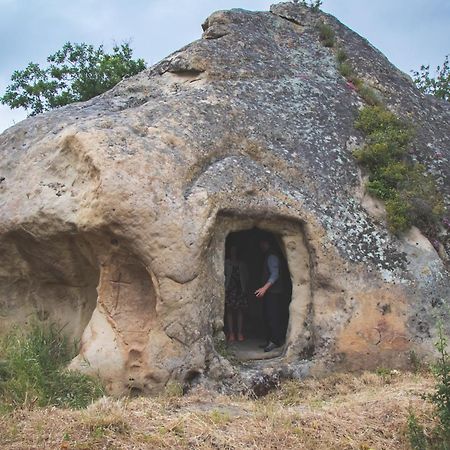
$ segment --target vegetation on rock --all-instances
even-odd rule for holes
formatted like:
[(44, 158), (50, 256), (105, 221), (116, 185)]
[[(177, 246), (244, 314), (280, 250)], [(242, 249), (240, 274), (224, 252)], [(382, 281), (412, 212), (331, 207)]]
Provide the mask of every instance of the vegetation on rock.
[(340, 47), (336, 52), (336, 58), (338, 65), (338, 69), (340, 73), (355, 89), (366, 104), (373, 106), (382, 104), (380, 97), (375, 90), (366, 84), (362, 79), (358, 77), (353, 68), (348, 60), (348, 57), (345, 51)]
[(332, 27), (322, 21), (320, 21), (317, 26), (317, 27), (319, 31), (319, 37), (322, 43), (325, 47), (333, 47), (335, 44), (335, 33)]
[(6, 88), (6, 92), (0, 99), (1, 103), (7, 105), (13, 109), (23, 107), (33, 115), (75, 102), (88, 100), (110, 89), (123, 79), (136, 74), (145, 69), (146, 65), (143, 59), (132, 59), (133, 51), (127, 43), (115, 46), (112, 53), (106, 53), (102, 44), (97, 49), (93, 45), (72, 43), (68, 42), (58, 51), (47, 58), (48, 67), (42, 68), (37, 63), (29, 63), (25, 69), (15, 71), (11, 78), (12, 83)]
[[(406, 231), (414, 225), (430, 238), (436, 239), (445, 210), (443, 199), (436, 186), (435, 180), (426, 170), (424, 166), (414, 161), (409, 157), (408, 150), (414, 136), (414, 130), (411, 124), (407, 124), (386, 108), (377, 92), (358, 77), (348, 59), (346, 52), (341, 48), (336, 48), (335, 53), (339, 72), (356, 91), (368, 106), (362, 109), (356, 122), (356, 128), (363, 132), (366, 138), (366, 145), (354, 152), (354, 156), (369, 173), (369, 180), (366, 187), (369, 193), (378, 198), (385, 201), (388, 226), (393, 233), (398, 234)], [(324, 46), (335, 47), (335, 35), (330, 33), (331, 28), (320, 22), (319, 27), (320, 38)]]
[(45, 406), (55, 406), (77, 408), (84, 408), (95, 399), (103, 395), (103, 389), (98, 381), (78, 372), (66, 370), (65, 367), (76, 354), (76, 347), (70, 345), (68, 341), (56, 327), (45, 328), (37, 324), (33, 324), (28, 332), (23, 332), (16, 328), (1, 339), (0, 344), (0, 411), (8, 411), (18, 407)]
[(408, 154), (408, 148), (414, 135), (412, 126), (399, 119), (396, 115), (381, 106), (367, 106), (360, 111), (356, 126), (366, 137), (366, 144), (360, 149), (354, 152), (355, 157), (367, 170), (370, 176), (366, 187), (370, 193), (386, 202), (387, 219), (391, 232), (398, 233), (406, 231), (413, 225), (418, 226), (428, 237), (435, 236), (444, 211), (443, 200), (436, 187), (434, 178), (426, 172), (424, 166), (412, 161)]

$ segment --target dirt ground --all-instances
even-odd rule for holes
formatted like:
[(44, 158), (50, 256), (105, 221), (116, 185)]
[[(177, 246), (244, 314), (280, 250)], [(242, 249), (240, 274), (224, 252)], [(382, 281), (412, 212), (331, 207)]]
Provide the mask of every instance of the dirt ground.
[(430, 406), (420, 395), (432, 389), (433, 379), (427, 374), (419, 375), (386, 371), (381, 373), (364, 373), (360, 375), (337, 374), (321, 380), (288, 381), (264, 398), (254, 399), (242, 396), (225, 396), (198, 388), (183, 397), (178, 386), (170, 386), (164, 394), (156, 398), (142, 398), (117, 400), (109, 398), (100, 399), (85, 410), (77, 411), (54, 408), (19, 410), (0, 418), (0, 449), (222, 449), (310, 449), (319, 450), (342, 449), (375, 450), (388, 449), (397, 450), (408, 449), (407, 424), (408, 410), (413, 409), (427, 430), (431, 425), (432, 415)]

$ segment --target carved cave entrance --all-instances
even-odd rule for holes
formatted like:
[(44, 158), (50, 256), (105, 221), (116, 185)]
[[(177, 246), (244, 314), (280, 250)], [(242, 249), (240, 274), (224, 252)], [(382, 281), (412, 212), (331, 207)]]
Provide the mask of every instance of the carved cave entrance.
[[(228, 272), (231, 253), (236, 252), (240, 265), (246, 271), (246, 307), (240, 308), (241, 312), (226, 305), (224, 313), (224, 331), (228, 339), (232, 333), (236, 339), (228, 344), (235, 357), (242, 360), (265, 359), (279, 356), (283, 351), (283, 346), (266, 353), (260, 346), (267, 341), (268, 325), (267, 311), (264, 306), (264, 299), (259, 299), (254, 295), (255, 291), (263, 285), (263, 267), (266, 256), (260, 247), (261, 239), (270, 242), (271, 252), (279, 256), (280, 264), (280, 281), (283, 286), (283, 292), (280, 296), (278, 309), (280, 321), (279, 322), (281, 334), (284, 338), (287, 332), (289, 320), (289, 310), (292, 294), (292, 282), (283, 242), (280, 236), (276, 233), (263, 230), (255, 226), (249, 229), (231, 232), (227, 235), (225, 243), (225, 257), (228, 264)], [(238, 330), (240, 318), (242, 322), (242, 331), (245, 339), (240, 342)], [(231, 324), (233, 330), (229, 329)]]
[[(219, 325), (216, 331), (226, 331), (225, 310), (225, 250), (234, 239), (240, 244), (243, 259), (247, 260), (250, 273), (249, 292), (255, 292), (261, 282), (260, 274), (262, 258), (258, 243), (258, 237), (261, 231), (270, 233), (287, 266), (289, 277), (289, 291), (293, 292), (288, 300), (288, 317), (285, 344), (275, 352), (264, 353), (258, 346), (264, 342), (265, 334), (262, 324), (262, 304), (254, 296), (250, 300), (246, 316), (245, 331), (247, 340), (248, 350), (235, 352), (235, 348), (239, 348), (239, 342), (228, 344), (228, 349), (238, 360), (257, 360), (281, 356), (285, 362), (298, 361), (299, 355), (310, 356), (314, 353), (314, 316), (312, 279), (314, 273), (312, 259), (314, 253), (307, 235), (307, 226), (301, 221), (268, 214), (251, 216), (243, 215), (239, 211), (228, 210), (220, 213), (217, 217), (209, 254), (211, 258), (208, 263), (214, 268), (213, 278), (218, 282), (211, 287), (217, 295), (212, 294), (218, 300), (213, 311), (214, 317), (213, 321)], [(221, 333), (222, 339), (225, 333)]]

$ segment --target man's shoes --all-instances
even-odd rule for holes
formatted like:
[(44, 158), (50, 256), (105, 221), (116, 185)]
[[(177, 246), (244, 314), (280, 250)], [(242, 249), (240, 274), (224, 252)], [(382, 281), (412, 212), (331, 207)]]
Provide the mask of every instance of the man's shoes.
[(270, 352), (275, 349), (279, 347), (280, 346), (272, 342), (268, 342), (270, 343), (264, 348), (264, 352)]

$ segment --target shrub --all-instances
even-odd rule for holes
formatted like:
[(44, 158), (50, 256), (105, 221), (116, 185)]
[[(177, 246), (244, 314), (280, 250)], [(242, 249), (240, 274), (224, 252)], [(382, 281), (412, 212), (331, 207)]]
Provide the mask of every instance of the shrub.
[(371, 106), (381, 105), (381, 101), (376, 91), (372, 88), (363, 83), (358, 89), (357, 88), (359, 94), (365, 102), (367, 104)]
[(336, 53), (336, 59), (340, 65), (347, 61), (348, 57), (346, 51), (341, 48), (339, 48)]
[(419, 423), (414, 413), (411, 410), (408, 417), (408, 435), (411, 446), (413, 450), (425, 450), (427, 446), (426, 442), (426, 438), (423, 427)]
[(439, 353), (439, 357), (436, 363), (432, 366), (432, 370), (437, 382), (434, 392), (428, 397), (435, 407), (438, 424), (435, 435), (439, 441), (442, 437), (443, 448), (450, 449), (450, 356), (447, 350), (447, 340), (444, 334), (442, 325), (440, 325), (438, 332), (438, 340), (435, 345)]
[(345, 78), (350, 80), (350, 78), (353, 74), (353, 71), (351, 66), (348, 62), (344, 61), (343, 61), (338, 65), (338, 69), (341, 75)]
[(400, 120), (392, 113), (380, 106), (375, 106), (371, 107), (366, 107), (361, 110), (358, 118), (355, 124), (356, 128), (362, 131), (367, 136), (367, 144), (361, 149), (354, 152), (357, 159), (371, 171), (377, 174), (388, 165), (400, 161), (405, 157), (407, 149), (413, 134), (411, 128), (406, 124)]
[(77, 408), (83, 408), (103, 394), (103, 389), (97, 380), (78, 372), (65, 370), (65, 367), (75, 354), (75, 346), (69, 345), (67, 338), (54, 326), (46, 328), (34, 323), (28, 332), (22, 332), (18, 328), (13, 330), (0, 341), (0, 358), (2, 362), (0, 366), (0, 409), (7, 411), (18, 407), (45, 406), (50, 405)]
[(394, 234), (399, 234), (408, 230), (412, 225), (411, 215), (410, 212), (410, 208), (408, 204), (402, 201), (399, 197), (395, 197), (386, 201), (386, 207), (387, 217), (389, 228)]
[(395, 191), (392, 189), (386, 186), (382, 183), (382, 181), (376, 179), (374, 180), (369, 180), (367, 183), (366, 188), (369, 193), (374, 196), (383, 200), (387, 200), (391, 198), (395, 195)]
[(379, 106), (380, 107), (366, 108), (362, 109), (356, 122), (356, 127), (366, 134), (370, 135), (377, 132), (381, 132), (394, 131), (403, 133), (411, 128), (401, 120), (394, 114), (383, 107)]
[(423, 166), (409, 160), (407, 151), (414, 134), (412, 127), (400, 119), (393, 113), (379, 105), (366, 107), (361, 110), (355, 126), (366, 135), (366, 144), (354, 152), (354, 156), (369, 171), (369, 180), (367, 184), (368, 192), (386, 202), (386, 208), (388, 224), (392, 232), (397, 234), (408, 230), (414, 224), (429, 236), (435, 234), (444, 211), (442, 198), (437, 189), (434, 179), (428, 174)]
[(319, 37), (322, 43), (325, 47), (333, 47), (335, 43), (335, 33), (331, 26), (321, 21), (317, 26), (319, 31)]
[(409, 358), (410, 370), (415, 374), (419, 374), (419, 373), (428, 371), (428, 366), (418, 354), (417, 354), (415, 350), (411, 350), (409, 353)]
[(423, 450), (429, 449), (436, 450), (450, 450), (450, 356), (447, 350), (447, 339), (444, 334), (442, 324), (438, 326), (438, 339), (435, 346), (439, 354), (438, 360), (432, 366), (432, 370), (436, 380), (436, 385), (433, 393), (423, 396), (431, 401), (434, 406), (434, 413), (437, 420), (435, 428), (426, 436), (422, 426), (417, 419), (413, 411), (410, 411), (408, 419), (408, 435), (412, 449)]

